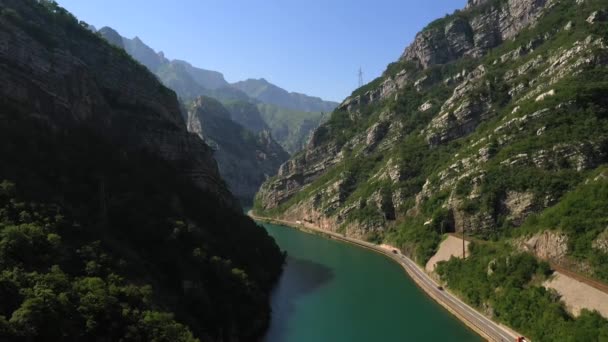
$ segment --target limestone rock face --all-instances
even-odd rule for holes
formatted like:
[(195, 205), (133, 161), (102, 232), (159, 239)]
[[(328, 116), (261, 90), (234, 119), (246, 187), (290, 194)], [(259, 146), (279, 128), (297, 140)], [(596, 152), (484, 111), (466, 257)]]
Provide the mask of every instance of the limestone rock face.
[(565, 257), (568, 250), (567, 243), (568, 245), (568, 237), (563, 233), (551, 231), (545, 231), (545, 232), (537, 234), (527, 240), (520, 242), (520, 248), (525, 251), (530, 252), (542, 259), (558, 262)]
[(506, 197), (503, 202), (503, 210), (506, 214), (508, 219), (511, 221), (514, 226), (520, 226), (528, 215), (534, 211), (534, 194), (529, 192), (520, 192), (510, 191), (506, 193)]
[(311, 182), (324, 172), (341, 160), (340, 151), (337, 145), (333, 144), (315, 146), (315, 135), (313, 135), (306, 149), (302, 152), (280, 166), (278, 173), (276, 177), (263, 184), (258, 193), (257, 197), (264, 209), (270, 209), (275, 208), (284, 202), (300, 190), (305, 185)]
[(206, 97), (198, 97), (188, 110), (188, 130), (196, 134), (215, 150), (214, 155), (217, 160), (220, 173), (227, 183), (231, 191), (244, 203), (250, 203), (254, 197), (261, 184), (267, 179), (275, 174), (283, 162), (288, 159), (288, 155), (272, 137), (268, 131), (262, 131), (256, 134), (252, 133), (242, 126), (231, 120), (231, 115), (221, 103), (214, 99)]
[(463, 202), (452, 197), (448, 203), (448, 208), (451, 215), (451, 223), (455, 232), (463, 232), (467, 233), (486, 230), (493, 226), (495, 222), (494, 217), (486, 212), (480, 212), (470, 213), (462, 208)]
[(480, 122), (488, 116), (491, 105), (489, 99), (483, 96), (471, 95), (477, 89), (485, 87), (483, 84), (479, 84), (479, 80), (485, 75), (485, 68), (481, 66), (464, 76), (464, 80), (455, 88), (451, 97), (443, 104), (440, 114), (432, 120), (427, 130), (427, 140), (430, 145), (438, 145), (450, 141), (468, 134), (474, 130)]
[(509, 0), (503, 5), (497, 5), (495, 1), (483, 0), (470, 0), (465, 11), (480, 10), (471, 19), (467, 20), (461, 17), (453, 19), (446, 23), (438, 23), (431, 28), (425, 30), (418, 34), (413, 42), (404, 52), (401, 59), (405, 61), (413, 61), (425, 69), (433, 65), (446, 63), (467, 55), (477, 57), (483, 55), (490, 49), (513, 37), (522, 29), (535, 23), (550, 2), (546, 0)]
[(602, 10), (600, 11), (596, 11), (591, 14), (587, 19), (587, 23), (594, 24), (598, 22), (602, 22), (608, 20), (608, 11), (606, 10)]
[(592, 245), (592, 247), (605, 253), (608, 253), (608, 228), (606, 228), (606, 230), (597, 237), (594, 241)]

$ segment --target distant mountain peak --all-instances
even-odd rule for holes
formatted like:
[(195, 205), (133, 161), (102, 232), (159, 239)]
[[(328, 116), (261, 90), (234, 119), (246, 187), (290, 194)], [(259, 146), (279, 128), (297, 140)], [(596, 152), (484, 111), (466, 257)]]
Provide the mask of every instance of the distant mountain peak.
[(96, 32), (103, 37), (105, 39), (111, 44), (120, 48), (124, 48), (123, 39), (117, 31), (110, 27), (106, 26), (100, 29), (100, 30)]
[(232, 84), (232, 86), (244, 92), (249, 96), (262, 102), (279, 106), (289, 109), (308, 112), (330, 112), (337, 107), (337, 103), (329, 101), (325, 101), (318, 97), (309, 96), (304, 94), (294, 92), (290, 92), (271, 83), (264, 78), (258, 79), (249, 79)]

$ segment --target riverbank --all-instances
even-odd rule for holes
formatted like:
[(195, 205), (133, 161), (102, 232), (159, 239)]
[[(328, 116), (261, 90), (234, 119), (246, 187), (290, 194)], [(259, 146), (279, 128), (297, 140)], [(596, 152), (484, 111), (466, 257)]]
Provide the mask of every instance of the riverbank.
[(420, 289), (422, 289), (426, 294), (465, 324), (468, 327), (484, 338), (490, 341), (514, 341), (519, 335), (506, 327), (494, 322), (475, 310), (449, 292), (443, 289), (420, 267), (412, 260), (400, 253), (397, 249), (386, 245), (382, 246), (351, 238), (329, 231), (321, 229), (309, 223), (276, 219), (254, 215), (251, 211), (248, 214), (254, 219), (259, 221), (282, 225), (301, 230), (310, 233), (319, 234), (326, 237), (356, 245), (376, 252), (385, 256), (401, 265), (408, 275)]

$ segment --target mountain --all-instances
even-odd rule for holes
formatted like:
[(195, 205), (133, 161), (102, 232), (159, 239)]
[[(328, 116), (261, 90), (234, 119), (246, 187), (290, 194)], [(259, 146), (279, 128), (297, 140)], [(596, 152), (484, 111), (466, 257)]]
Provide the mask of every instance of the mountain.
[(199, 97), (188, 107), (188, 130), (197, 134), (209, 145), (215, 149), (215, 157), (218, 162), (220, 173), (227, 182), (230, 189), (243, 203), (250, 203), (262, 183), (268, 178), (276, 173), (279, 167), (290, 156), (272, 138), (267, 130), (262, 129), (255, 133), (248, 130), (231, 119), (231, 113), (217, 100), (207, 97)]
[(229, 83), (225, 80), (223, 74), (216, 71), (212, 71), (198, 68), (194, 67), (187, 62), (179, 60), (173, 60), (172, 62), (173, 64), (182, 65), (188, 73), (196, 82), (202, 86), (207, 89), (214, 90), (219, 88), (228, 87)]
[(257, 341), (264, 333), (270, 317), (269, 295), (280, 273), (284, 257), (271, 237), (244, 214), (221, 177), (212, 150), (196, 135), (188, 132), (175, 93), (161, 84), (152, 73), (119, 48), (105, 41), (53, 1), (27, 0), (0, 0), (0, 160), (0, 339), (14, 341), (199, 341)]
[(227, 100), (222, 103), (230, 113), (232, 120), (239, 123), (248, 129), (253, 132), (259, 132), (263, 130), (268, 130), (272, 133), (272, 137), (289, 153), (294, 153), (302, 149), (313, 132), (327, 116), (319, 112), (306, 112), (291, 110), (267, 104), (261, 103), (256, 104), (251, 102), (240, 100)]
[[(237, 89), (230, 87), (221, 73), (197, 68), (184, 61), (166, 59), (162, 53), (157, 53), (137, 38), (131, 40), (122, 37), (113, 29), (104, 26), (98, 33), (112, 44), (120, 48), (119, 42), (123, 40), (127, 53), (138, 60), (157, 76), (162, 83), (176, 92), (182, 100), (195, 113), (188, 118), (188, 128), (213, 146), (221, 175), (227, 182), (231, 190), (242, 204), (250, 204), (260, 185), (269, 177), (275, 174), (280, 164), (286, 160), (288, 155), (273, 138), (268, 127), (263, 120), (258, 110), (247, 95)], [(223, 105), (212, 98), (224, 101), (233, 113), (229, 113)]]
[[(117, 37), (118, 33), (109, 27), (104, 27), (97, 32), (115, 46), (123, 47), (130, 55), (157, 75), (163, 84), (174, 90), (182, 100), (189, 102), (202, 95), (214, 98), (222, 102), (230, 109), (236, 106), (233, 120), (254, 132), (259, 130), (261, 123), (255, 123), (260, 114), (265, 122), (263, 126), (269, 127), (273, 136), (287, 152), (293, 153), (300, 150), (309, 138), (312, 130), (318, 126), (322, 117), (321, 112), (328, 112), (334, 109), (338, 104), (301, 94), (288, 92), (263, 80), (250, 80), (232, 85), (226, 82), (222, 74), (218, 72), (197, 68), (185, 61), (165, 59), (163, 52), (156, 52), (137, 37), (130, 39), (122, 37), (122, 45)], [(253, 105), (258, 105), (257, 109), (253, 109)], [(240, 90), (242, 86), (246, 91)], [(246, 116), (250, 114), (251, 118)], [(250, 96), (247, 91), (251, 92)]]
[(242, 91), (252, 98), (256, 99), (263, 103), (275, 105), (284, 108), (304, 112), (329, 112), (336, 108), (338, 103), (323, 100), (317, 97), (313, 97), (303, 94), (293, 92), (289, 92), (269, 82), (263, 79), (250, 79), (232, 84), (232, 86)]
[(306, 112), (287, 109), (270, 104), (260, 103), (257, 108), (261, 116), (270, 128), (274, 138), (281, 143), (285, 150), (292, 154), (298, 152), (304, 148), (312, 133), (329, 115), (319, 112)]
[(606, 186), (608, 153), (608, 15), (604, 1), (496, 0), (471, 0), (466, 8), (429, 24), (379, 78), (352, 93), (313, 134), (306, 147), (281, 166), (279, 174), (266, 182), (256, 197), (255, 211), (261, 215), (307, 222), (351, 236), (394, 245), (423, 265), (433, 256), (446, 233), (465, 233), (475, 241), (466, 261), (455, 258), (439, 265), (436, 277), (480, 311), (536, 340), (598, 340), (607, 334), (608, 321), (596, 312), (571, 313), (556, 293), (542, 286), (551, 272), (549, 263), (608, 283), (606, 238)]
[[(169, 63), (162, 52), (158, 53), (148, 46), (138, 37), (132, 38), (134, 39), (129, 39), (122, 37), (123, 45), (125, 49), (134, 59), (138, 61), (145, 66), (151, 71), (155, 73), (163, 65)], [(106, 30), (103, 28), (99, 30), (99, 33), (103, 35)], [(106, 35), (103, 37), (107, 39)]]
[(194, 79), (183, 65), (175, 63), (170, 62), (159, 65), (155, 73), (164, 85), (175, 91), (181, 99), (188, 101), (206, 92), (207, 90), (197, 82)]
[[(225, 108), (230, 112), (230, 116), (232, 120), (239, 123), (252, 132), (256, 133), (270, 129), (267, 124), (256, 104), (247, 101), (239, 100), (230, 100), (224, 102)], [(274, 137), (274, 130), (273, 135)]]
[[(107, 40), (110, 44), (122, 49), (125, 49), (125, 44), (124, 46), (123, 38), (118, 32), (113, 29), (109, 27), (104, 27), (98, 31), (99, 34)], [(95, 28), (93, 27), (88, 28), (94, 32), (95, 32)]]

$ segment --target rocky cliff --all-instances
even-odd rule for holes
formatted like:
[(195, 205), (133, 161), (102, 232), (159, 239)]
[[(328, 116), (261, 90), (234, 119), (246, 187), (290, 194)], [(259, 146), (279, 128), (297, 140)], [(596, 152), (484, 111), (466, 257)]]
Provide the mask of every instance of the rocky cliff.
[[(51, 117), (51, 122), (88, 124), (112, 136), (115, 141), (127, 144), (134, 148), (146, 148), (169, 161), (183, 165), (182, 172), (191, 176), (200, 187), (214, 192), (224, 202), (237, 208), (236, 202), (226, 187), (218, 172), (211, 150), (194, 135), (185, 131), (186, 125), (181, 115), (175, 94), (158, 83), (155, 77), (136, 62), (126, 57), (122, 50), (110, 48), (107, 44), (101, 44), (89, 31), (78, 31), (74, 34), (85, 36), (77, 42), (72, 42), (64, 36), (35, 40), (24, 24), (19, 23), (21, 19), (5, 20), (7, 25), (12, 24), (10, 34), (5, 31), (0, 52), (4, 67), (1, 71), (4, 86), (1, 95), (6, 103), (28, 104), (30, 117)], [(138, 107), (138, 111), (130, 110)]]
[[(137, 38), (130, 40), (123, 38), (113, 29), (106, 27), (98, 31), (100, 35), (118, 48), (119, 36), (125, 43), (126, 51), (145, 65), (159, 77), (163, 84), (176, 92), (190, 109), (186, 113), (187, 128), (214, 148), (214, 157), (218, 161), (220, 174), (227, 182), (231, 191), (241, 203), (250, 204), (260, 185), (269, 177), (275, 174), (279, 165), (285, 161), (288, 155), (273, 138), (256, 105), (248, 101), (248, 96), (236, 89), (230, 88), (220, 73), (194, 67), (185, 61), (175, 60), (171, 61), (156, 53)], [(200, 97), (204, 94), (224, 100), (229, 112), (222, 103), (210, 97)], [(149, 61), (159, 61), (153, 64)]]
[(602, 19), (602, 1), (487, 0), (469, 2), (467, 7), (432, 23), (419, 33), (397, 62), (390, 64), (381, 77), (355, 91), (332, 114), (330, 120), (315, 131), (306, 148), (280, 167), (279, 174), (264, 184), (257, 196), (255, 209), (268, 215), (312, 222), (351, 235), (376, 240), (388, 239), (408, 250), (436, 247), (436, 236), (449, 231), (473, 233), (483, 238), (499, 236), (524, 224), (529, 217), (554, 205), (608, 159), (608, 127), (605, 114), (606, 101), (603, 94), (608, 73), (607, 21)]
[(491, 49), (516, 36), (522, 29), (535, 24), (545, 11), (555, 4), (549, 0), (471, 0), (464, 11), (459, 11), (447, 19), (440, 19), (430, 24), (427, 28), (417, 35), (413, 42), (404, 52), (401, 58), (403, 62), (411, 61), (423, 68), (427, 68), (433, 65), (444, 64), (463, 57), (479, 57), (484, 55)]
[(231, 120), (231, 113), (217, 100), (207, 97), (199, 97), (188, 107), (188, 130), (196, 134), (214, 149), (214, 155), (218, 162), (221, 174), (226, 180), (231, 191), (244, 203), (250, 203), (262, 183), (271, 176), (275, 175), (280, 165), (288, 159), (288, 154), (274, 140), (269, 132), (265, 129), (254, 134), (242, 126)]

